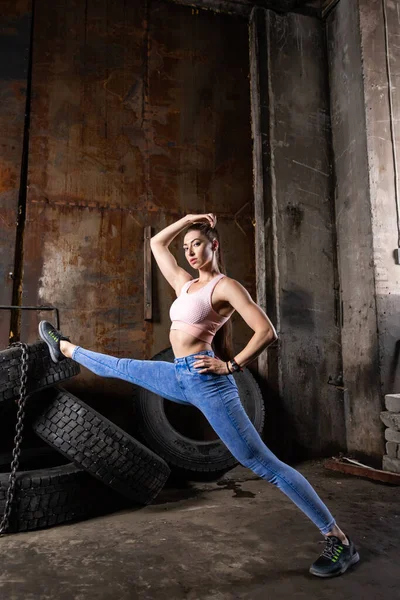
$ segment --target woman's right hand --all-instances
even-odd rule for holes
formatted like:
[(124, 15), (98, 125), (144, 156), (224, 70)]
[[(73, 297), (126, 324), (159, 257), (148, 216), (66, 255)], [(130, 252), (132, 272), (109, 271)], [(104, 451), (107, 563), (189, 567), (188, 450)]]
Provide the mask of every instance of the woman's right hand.
[(190, 220), (192, 224), (200, 222), (198, 223), (204, 222), (209, 223), (209, 225), (213, 228), (215, 227), (217, 222), (217, 218), (215, 214), (211, 213), (206, 213), (208, 214), (192, 214), (188, 215), (188, 219)]

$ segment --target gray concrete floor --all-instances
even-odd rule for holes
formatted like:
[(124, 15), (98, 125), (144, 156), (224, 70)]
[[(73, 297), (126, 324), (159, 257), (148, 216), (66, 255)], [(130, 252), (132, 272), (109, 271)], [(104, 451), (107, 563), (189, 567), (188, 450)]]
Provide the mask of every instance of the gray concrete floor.
[(342, 528), (354, 538), (361, 555), (361, 562), (345, 575), (324, 581), (309, 574), (307, 569), (320, 553), (322, 536), (311, 522), (278, 490), (242, 467), (233, 470), (218, 482), (190, 484), (186, 487), (165, 489), (152, 506), (137, 510), (127, 510), (103, 517), (35, 532), (16, 534), (0, 538), (0, 599), (5, 600), (210, 600), (327, 599), (400, 600), (399, 549), (400, 519), (400, 488), (325, 470), (321, 462), (308, 462), (295, 467), (306, 476), (327, 504)]

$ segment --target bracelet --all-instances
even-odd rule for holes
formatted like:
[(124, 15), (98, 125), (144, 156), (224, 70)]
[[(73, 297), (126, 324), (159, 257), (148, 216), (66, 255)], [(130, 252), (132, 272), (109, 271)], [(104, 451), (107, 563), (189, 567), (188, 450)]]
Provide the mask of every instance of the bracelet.
[(229, 362), (226, 362), (226, 363), (228, 370), (229, 373), (233, 373), (232, 372), (229, 367)]
[(239, 371), (242, 372), (243, 370), (241, 366), (236, 362), (234, 358), (230, 361), (233, 371), (231, 372), (235, 372)]

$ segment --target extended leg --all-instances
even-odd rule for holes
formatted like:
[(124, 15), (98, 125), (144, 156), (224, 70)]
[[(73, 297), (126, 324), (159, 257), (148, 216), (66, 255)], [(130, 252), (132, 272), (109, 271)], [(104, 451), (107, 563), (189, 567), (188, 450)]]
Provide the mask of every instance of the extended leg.
[(174, 364), (169, 362), (163, 361), (140, 360), (124, 358), (118, 358), (108, 355), (87, 350), (78, 346), (74, 348), (71, 358), (83, 366), (84, 366), (99, 376), (123, 379), (155, 393), (165, 398), (179, 403), (188, 404), (186, 399), (176, 377)]
[(169, 400), (184, 404), (188, 404), (182, 389), (176, 377), (175, 366), (172, 362), (160, 361), (140, 360), (125, 358), (118, 358), (108, 355), (86, 350), (71, 343), (47, 321), (41, 321), (39, 325), (39, 332), (41, 339), (47, 343), (52, 359), (57, 362), (65, 357), (71, 358), (99, 376), (123, 379), (157, 394)]
[(196, 405), (204, 414), (217, 434), (240, 463), (249, 468), (260, 476), (276, 486), (288, 496), (315, 524), (325, 536), (335, 525), (335, 521), (328, 509), (316, 493), (308, 481), (297, 471), (277, 458), (264, 443), (245, 412), (238, 397), (228, 400), (211, 401), (196, 403)]

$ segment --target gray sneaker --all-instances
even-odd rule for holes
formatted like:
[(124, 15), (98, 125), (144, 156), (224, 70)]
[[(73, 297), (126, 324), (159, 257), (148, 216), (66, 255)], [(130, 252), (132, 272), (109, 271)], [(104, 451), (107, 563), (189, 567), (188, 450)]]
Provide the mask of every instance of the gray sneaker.
[(48, 346), (50, 355), (52, 360), (56, 363), (66, 358), (62, 353), (60, 349), (60, 340), (70, 341), (68, 337), (63, 336), (52, 324), (46, 321), (41, 321), (39, 324), (39, 333), (40, 337)]
[(335, 536), (326, 536), (325, 541), (325, 547), (319, 558), (314, 562), (309, 571), (314, 575), (320, 577), (333, 577), (344, 573), (348, 568), (357, 563), (361, 559), (353, 543), (347, 535), (346, 536), (350, 544), (348, 545), (343, 544), (340, 539)]

